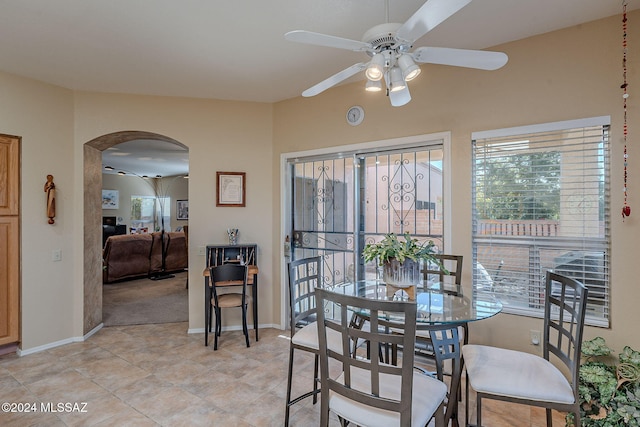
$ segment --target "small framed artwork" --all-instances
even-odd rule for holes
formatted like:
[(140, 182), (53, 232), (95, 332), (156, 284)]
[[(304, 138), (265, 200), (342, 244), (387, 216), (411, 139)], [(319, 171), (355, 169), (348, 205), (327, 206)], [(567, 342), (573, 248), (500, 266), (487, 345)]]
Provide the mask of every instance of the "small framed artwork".
[(102, 189), (102, 209), (119, 209), (119, 190), (106, 190)]
[(227, 207), (245, 207), (246, 176), (245, 172), (216, 172), (216, 185), (217, 191), (216, 206)]
[(188, 200), (177, 200), (177, 210), (176, 208), (177, 215), (176, 213), (177, 220), (188, 220), (189, 218), (188, 211), (189, 207), (189, 203)]

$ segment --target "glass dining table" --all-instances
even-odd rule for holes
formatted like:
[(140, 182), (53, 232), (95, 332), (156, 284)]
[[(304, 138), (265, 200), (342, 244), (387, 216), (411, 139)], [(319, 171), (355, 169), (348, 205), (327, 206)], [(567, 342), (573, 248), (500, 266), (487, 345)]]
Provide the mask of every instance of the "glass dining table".
[[(418, 285), (415, 290), (415, 299), (417, 306), (417, 329), (431, 331), (449, 329), (477, 321), (490, 318), (501, 312), (502, 304), (493, 294), (485, 293), (479, 293), (471, 299), (462, 295), (443, 291), (434, 283), (429, 283), (425, 285)], [(364, 280), (339, 284), (327, 287), (332, 292), (372, 299), (409, 301), (408, 293), (402, 290), (388, 292), (387, 285), (379, 280)], [(457, 399), (452, 399), (455, 403), (447, 408), (447, 419), (452, 418), (457, 426)], [(397, 314), (391, 315), (383, 313), (378, 316), (384, 316), (383, 320), (401, 323), (405, 320)], [(325, 307), (328, 316), (337, 315), (337, 313), (331, 313), (332, 307)], [(355, 313), (366, 318), (369, 313)]]
[[(465, 296), (440, 290), (434, 285), (418, 286), (416, 290), (417, 316), (417, 329), (432, 330), (434, 326), (441, 330), (443, 326), (449, 327), (490, 318), (502, 311), (502, 303), (491, 293), (478, 293), (472, 300)], [(327, 287), (334, 292), (349, 295), (373, 299), (390, 300), (388, 299), (409, 301), (407, 294), (400, 290), (388, 296), (386, 284), (378, 280), (360, 281), (343, 283)], [(384, 320), (400, 322), (404, 319), (394, 318), (388, 318)]]

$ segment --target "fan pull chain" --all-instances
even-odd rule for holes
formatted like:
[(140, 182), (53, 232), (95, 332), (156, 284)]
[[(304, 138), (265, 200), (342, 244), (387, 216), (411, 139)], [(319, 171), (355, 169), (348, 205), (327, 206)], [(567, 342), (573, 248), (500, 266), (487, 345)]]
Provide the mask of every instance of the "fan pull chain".
[(623, 40), (622, 44), (623, 56), (622, 64), (623, 68), (623, 83), (621, 87), (623, 90), (623, 119), (624, 117), (623, 131), (624, 149), (623, 154), (624, 176), (623, 174), (624, 182), (623, 192), (624, 196), (624, 202), (622, 210), (622, 216), (623, 220), (631, 214), (631, 207), (627, 204), (628, 190), (628, 173), (627, 168), (628, 164), (627, 141), (628, 134), (627, 111), (627, 99), (629, 98), (627, 76), (627, 16), (626, 12), (627, 8), (627, 0), (623, 0), (623, 5), (622, 27), (623, 31)]

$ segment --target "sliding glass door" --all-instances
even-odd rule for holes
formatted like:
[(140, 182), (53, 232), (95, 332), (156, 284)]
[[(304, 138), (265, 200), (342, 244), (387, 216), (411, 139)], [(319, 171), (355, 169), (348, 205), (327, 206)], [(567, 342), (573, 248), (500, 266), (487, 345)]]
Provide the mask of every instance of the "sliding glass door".
[(324, 262), (324, 283), (328, 285), (359, 279), (376, 277), (377, 269), (374, 264), (364, 265), (361, 253), (366, 244), (383, 238), (386, 233), (408, 234), (421, 241), (433, 240), (439, 249), (443, 250), (445, 241), (444, 194), (445, 178), (443, 141), (439, 140), (393, 149), (357, 150), (345, 155), (344, 152), (319, 156), (297, 157), (288, 160), (290, 182), (288, 188), (290, 204), (288, 210), (290, 228), (287, 233), (291, 243), (291, 259), (322, 255)]

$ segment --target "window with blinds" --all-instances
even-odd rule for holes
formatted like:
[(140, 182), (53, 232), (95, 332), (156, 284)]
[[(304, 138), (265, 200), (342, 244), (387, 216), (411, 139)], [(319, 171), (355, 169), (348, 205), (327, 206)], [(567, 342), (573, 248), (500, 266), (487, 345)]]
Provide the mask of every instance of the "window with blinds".
[(609, 327), (609, 275), (610, 231), (609, 192), (609, 116), (474, 133), (472, 137), (473, 149), (473, 282), (474, 292), (494, 292), (502, 301), (505, 312), (534, 316), (543, 316), (545, 272), (551, 270), (577, 279), (589, 288), (587, 324)]

